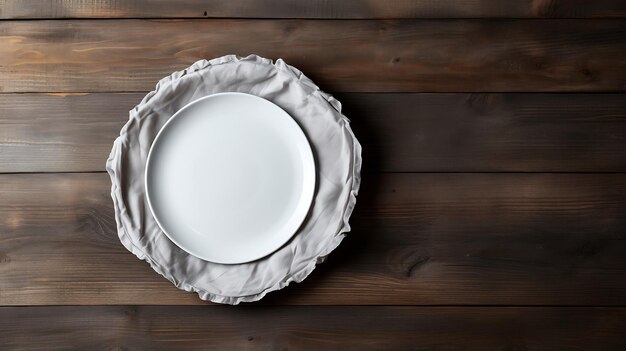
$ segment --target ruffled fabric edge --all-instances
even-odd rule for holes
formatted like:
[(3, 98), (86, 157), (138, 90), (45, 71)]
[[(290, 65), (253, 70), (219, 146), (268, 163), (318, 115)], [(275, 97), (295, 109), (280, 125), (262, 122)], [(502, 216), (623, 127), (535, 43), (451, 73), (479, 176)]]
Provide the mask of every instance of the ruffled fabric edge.
[[(350, 120), (341, 113), (342, 107), (341, 103), (331, 95), (324, 92), (311, 80), (299, 70), (280, 59), (275, 61), (255, 55), (249, 55), (245, 57), (234, 55), (226, 55), (212, 60), (200, 60), (183, 70), (175, 72), (159, 81), (154, 89), (145, 96), (140, 103), (129, 112), (129, 121), (123, 126), (119, 136), (114, 142), (112, 150), (106, 164), (106, 169), (111, 179), (111, 195), (114, 205), (119, 239), (124, 246), (137, 257), (149, 263), (152, 269), (174, 284), (177, 288), (190, 292), (196, 292), (200, 299), (217, 303), (236, 305), (242, 302), (253, 302), (262, 299), (267, 293), (282, 289), (292, 282), (299, 283), (311, 274), (318, 264), (324, 262), (328, 255), (337, 248), (346, 235), (351, 229), (349, 220), (354, 209), (361, 181), (362, 153), (362, 148), (350, 127)], [(216, 294), (194, 286), (177, 281), (167, 275), (160, 265), (156, 264), (145, 252), (135, 245), (124, 224), (123, 215), (126, 211), (121, 200), (122, 196), (120, 187), (121, 177), (115, 170), (114, 164), (121, 159), (117, 156), (121, 151), (121, 145), (124, 141), (128, 129), (142, 108), (166, 85), (173, 84), (188, 74), (217, 65), (240, 62), (247, 61), (272, 65), (281, 70), (288, 73), (301, 84), (313, 90), (312, 94), (318, 95), (329, 103), (340, 115), (343, 122), (343, 126), (352, 139), (351, 190), (342, 216), (343, 220), (339, 228), (335, 231), (333, 240), (301, 270), (286, 277), (275, 284), (255, 294), (243, 296), (228, 296)]]

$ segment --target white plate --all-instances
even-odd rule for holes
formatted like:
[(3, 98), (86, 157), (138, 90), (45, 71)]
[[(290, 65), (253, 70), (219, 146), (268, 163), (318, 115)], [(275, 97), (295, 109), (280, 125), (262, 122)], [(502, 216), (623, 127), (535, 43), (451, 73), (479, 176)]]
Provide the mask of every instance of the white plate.
[(256, 96), (242, 93), (221, 93), (195, 100), (178, 111), (162, 128), (152, 144), (146, 166), (145, 180), (148, 203), (156, 221), (166, 235), (181, 248), (191, 254), (208, 261), (227, 264), (243, 263), (261, 258), (275, 251), (288, 241), (301, 225), (309, 210), (315, 189), (315, 165), (311, 148), (303, 132), (291, 116), (273, 103)]

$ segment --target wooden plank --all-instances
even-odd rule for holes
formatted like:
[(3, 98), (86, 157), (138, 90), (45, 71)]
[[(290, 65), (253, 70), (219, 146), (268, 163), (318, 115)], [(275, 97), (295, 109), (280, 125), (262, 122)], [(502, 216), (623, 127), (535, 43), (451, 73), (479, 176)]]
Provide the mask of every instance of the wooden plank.
[(232, 0), (228, 1), (208, 0), (179, 0), (175, 2), (167, 0), (131, 0), (123, 1), (105, 0), (88, 2), (81, 0), (0, 0), (0, 19), (92, 18), (259, 18), (322, 18), (345, 19), (404, 18), (573, 18), (626, 17), (626, 3), (618, 0), (597, 0), (593, 1), (575, 0), (529, 0), (504, 2), (500, 0), (389, 0), (385, 1), (369, 0), (334, 1), (314, 0)]
[(431, 20), (409, 20), (399, 21), (377, 20), (356, 21), (346, 20), (190, 20), (149, 20), (7, 21), (0, 23), (0, 92), (80, 92), (145, 91), (151, 89), (159, 79), (200, 59), (235, 53), (245, 55), (253, 53), (272, 58), (281, 57), (302, 70), (327, 91), (376, 92), (554, 92), (558, 91), (623, 92), (626, 76), (626, 20), (551, 20), (547, 21)]
[[(626, 243), (624, 239), (626, 199), (626, 174), (385, 174), (365, 176), (356, 211), (351, 222), (353, 231), (338, 250), (304, 282), (271, 294), (263, 302), (268, 304), (429, 305), (584, 305), (617, 306), (626, 304)], [(117, 239), (107, 174), (78, 174), (0, 175), (0, 305), (92, 304), (202, 304), (194, 294), (178, 290), (123, 248)]]
[(103, 171), (114, 141), (128, 117), (128, 111), (141, 101), (144, 94), (0, 94), (0, 172), (80, 172)]
[(622, 94), (346, 94), (338, 96), (344, 105), (344, 111), (352, 121), (352, 126), (364, 146), (365, 170), (404, 172), (533, 172), (626, 171), (626, 96)]
[(334, 306), (267, 307), (251, 306), (232, 308), (212, 306), (75, 307), (63, 307), (42, 307), (0, 308), (0, 345), (1, 349), (40, 350), (44, 349), (135, 350), (222, 350), (226, 349), (247, 350), (336, 350), (456, 350), (462, 345), (463, 350), (553, 350), (557, 349), (578, 350), (623, 350), (626, 346), (625, 308), (563, 308), (509, 307), (504, 308), (464, 307), (376, 307)]
[[(378, 94), (344, 93), (336, 95), (344, 105), (344, 112), (352, 121), (352, 126), (363, 145), (366, 171), (411, 172), (476, 172), (499, 171), (546, 172), (626, 172), (626, 100), (622, 94)], [(0, 172), (79, 172), (102, 171), (114, 140), (128, 117), (127, 111), (140, 101), (144, 94), (0, 94)]]

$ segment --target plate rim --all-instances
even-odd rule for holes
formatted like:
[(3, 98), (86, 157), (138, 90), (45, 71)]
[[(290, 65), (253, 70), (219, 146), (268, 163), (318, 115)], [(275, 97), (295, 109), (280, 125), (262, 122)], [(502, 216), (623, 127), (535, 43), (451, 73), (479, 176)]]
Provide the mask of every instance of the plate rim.
[[(219, 264), (233, 265), (249, 263), (259, 260), (272, 254), (289, 242), (300, 229), (310, 213), (317, 189), (317, 165), (311, 144), (306, 134), (294, 117), (282, 108), (273, 102), (262, 97), (252, 94), (240, 92), (221, 92), (204, 96), (189, 102), (173, 114), (163, 125), (158, 131), (151, 144), (146, 160), (144, 172), (144, 189), (146, 200), (152, 216), (160, 229), (172, 243), (187, 253), (202, 260)], [(278, 244), (268, 252), (249, 259), (229, 262), (211, 259), (192, 250), (184, 247), (167, 232), (155, 213), (148, 188), (150, 163), (153, 154), (154, 146), (172, 121), (179, 117), (183, 112), (191, 106), (202, 101), (224, 95), (246, 96), (269, 103), (279, 109), (296, 128), (301, 133), (305, 140), (304, 146), (306, 153), (310, 160), (312, 166), (311, 183), (311, 192), (307, 199), (301, 200), (307, 204), (306, 210), (299, 221), (297, 226), (290, 235), (285, 235), (285, 239), (277, 240)]]

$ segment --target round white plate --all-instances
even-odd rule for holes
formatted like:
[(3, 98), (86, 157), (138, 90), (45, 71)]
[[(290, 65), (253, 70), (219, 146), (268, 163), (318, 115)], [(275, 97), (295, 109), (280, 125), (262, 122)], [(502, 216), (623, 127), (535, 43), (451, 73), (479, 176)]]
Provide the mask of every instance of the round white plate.
[(311, 148), (303, 132), (291, 116), (274, 104), (262, 98), (242, 93), (220, 93), (195, 100), (178, 111), (162, 128), (152, 144), (147, 161), (145, 177), (147, 200), (154, 217), (165, 234), (176, 244), (189, 253), (205, 260), (225, 264), (245, 263), (261, 258), (275, 251), (290, 239), (302, 223), (307, 214), (312, 201), (315, 185), (315, 165)]

